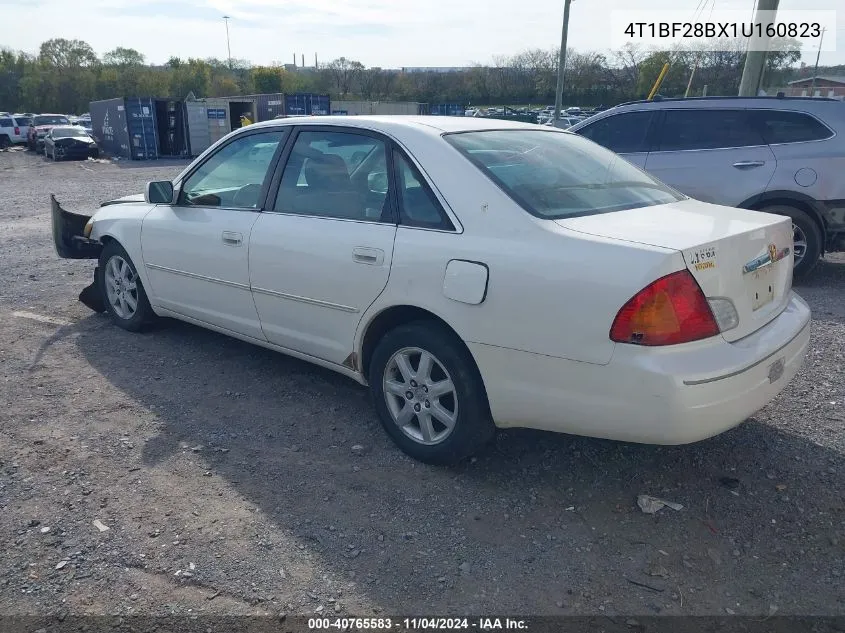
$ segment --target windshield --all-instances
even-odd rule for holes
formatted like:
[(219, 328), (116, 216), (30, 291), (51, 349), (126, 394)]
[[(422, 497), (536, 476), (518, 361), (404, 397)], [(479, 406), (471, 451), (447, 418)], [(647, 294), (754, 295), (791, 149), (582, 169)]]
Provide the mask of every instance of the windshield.
[(554, 131), (519, 129), (446, 134), (444, 138), (461, 152), (529, 213), (545, 219), (553, 219), (623, 210), (669, 203), (685, 199), (682, 195), (661, 183), (612, 152), (578, 135)]
[(79, 128), (73, 127), (60, 127), (56, 128), (53, 128), (52, 132), (53, 138), (60, 137), (80, 137), (87, 136), (85, 130)]
[(42, 125), (52, 125), (69, 124), (70, 122), (66, 117), (62, 116), (39, 115), (33, 118), (33, 125), (37, 126)]

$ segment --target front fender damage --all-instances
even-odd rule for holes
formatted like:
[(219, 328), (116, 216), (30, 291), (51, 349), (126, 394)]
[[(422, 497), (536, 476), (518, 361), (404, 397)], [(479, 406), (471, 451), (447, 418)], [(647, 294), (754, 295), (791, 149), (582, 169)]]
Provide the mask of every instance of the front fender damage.
[[(87, 238), (84, 234), (84, 229), (91, 216), (69, 212), (61, 207), (55, 196), (51, 194), (51, 214), (52, 232), (55, 249), (59, 257), (67, 259), (98, 259), (103, 245), (98, 241)], [(99, 277), (98, 269), (94, 269), (94, 282), (84, 289), (79, 296), (79, 301), (94, 311), (100, 313), (105, 312), (106, 308), (98, 282)]]

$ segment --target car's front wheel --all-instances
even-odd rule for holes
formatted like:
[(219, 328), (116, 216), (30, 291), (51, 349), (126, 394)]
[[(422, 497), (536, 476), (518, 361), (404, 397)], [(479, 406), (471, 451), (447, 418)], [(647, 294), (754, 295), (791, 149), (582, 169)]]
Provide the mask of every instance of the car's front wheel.
[(471, 356), (462, 341), (444, 327), (432, 322), (419, 321), (397, 327), (385, 335), (375, 349), (370, 363), (369, 380), (377, 412), (384, 428), (398, 446), (409, 455), (423, 462), (435, 464), (451, 464), (474, 453), (491, 439), (495, 432), (481, 376)]
[(98, 285), (102, 293), (106, 309), (114, 323), (125, 330), (138, 332), (154, 315), (135, 267), (125, 250), (116, 241), (110, 241), (104, 246), (100, 256), (98, 270)]

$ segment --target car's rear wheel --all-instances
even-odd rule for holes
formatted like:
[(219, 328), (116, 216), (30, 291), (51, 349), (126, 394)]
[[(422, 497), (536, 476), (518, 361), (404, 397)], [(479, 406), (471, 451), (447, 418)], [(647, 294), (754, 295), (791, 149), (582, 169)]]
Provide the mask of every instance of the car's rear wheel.
[(114, 323), (125, 330), (136, 332), (141, 330), (154, 316), (140, 279), (137, 274), (137, 270), (126, 252), (117, 242), (111, 241), (104, 246), (100, 256), (97, 272), (98, 282), (107, 311)]
[(435, 464), (454, 463), (474, 453), (492, 438), (495, 432), (482, 379), (472, 358), (462, 341), (444, 327), (432, 322), (419, 321), (397, 327), (386, 334), (376, 346), (370, 363), (369, 380), (375, 406), (383, 427), (398, 446), (407, 454), (423, 462)]
[(786, 205), (774, 205), (761, 209), (761, 211), (791, 217), (793, 226), (794, 273), (795, 277), (804, 277), (815, 267), (821, 254), (823, 245), (823, 236), (818, 224), (808, 213), (801, 209)]
[(0, 149), (4, 149), (10, 146), (11, 145), (11, 141), (9, 136), (5, 135), (0, 135)]

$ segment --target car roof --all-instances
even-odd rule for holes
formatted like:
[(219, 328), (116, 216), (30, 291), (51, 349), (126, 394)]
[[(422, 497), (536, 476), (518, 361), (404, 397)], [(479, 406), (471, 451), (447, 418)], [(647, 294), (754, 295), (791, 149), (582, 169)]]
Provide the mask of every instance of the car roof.
[(818, 107), (828, 107), (835, 103), (841, 104), (842, 102), (836, 99), (817, 97), (742, 97), (720, 96), (718, 97), (659, 98), (652, 100), (642, 100), (623, 103), (608, 109), (616, 111), (623, 109), (666, 109), (689, 108), (699, 109), (718, 108), (726, 106), (743, 108), (780, 109), (802, 109), (811, 110)]
[(649, 101), (648, 100), (627, 102), (596, 113), (587, 119), (577, 123), (570, 131), (576, 132), (595, 122), (620, 113), (642, 111), (656, 111), (674, 109), (694, 109), (699, 110), (733, 108), (767, 110), (785, 110), (809, 113), (818, 117), (829, 127), (833, 126), (838, 131), (845, 121), (845, 110), (843, 102), (836, 99), (817, 97), (737, 97), (721, 96), (715, 97), (666, 98)]
[(335, 125), (388, 132), (413, 129), (439, 135), (443, 133), (509, 129), (538, 129), (535, 124), (508, 121), (478, 117), (422, 116), (405, 115), (359, 116), (311, 116), (288, 119), (276, 119), (252, 125), (249, 129), (260, 127), (273, 127), (283, 125)]

